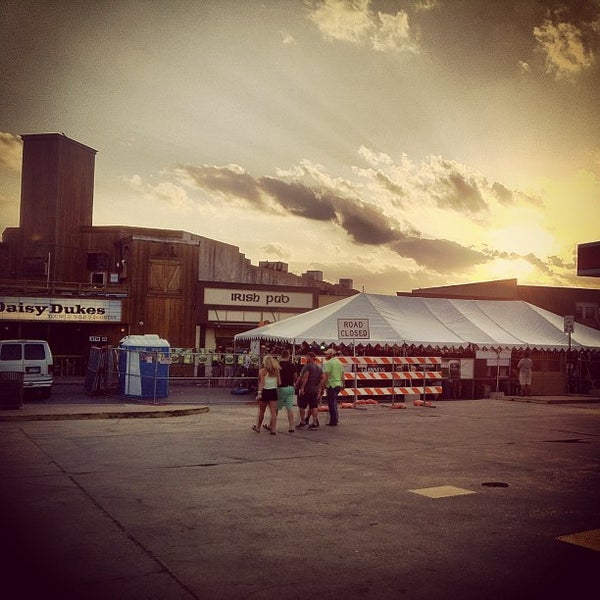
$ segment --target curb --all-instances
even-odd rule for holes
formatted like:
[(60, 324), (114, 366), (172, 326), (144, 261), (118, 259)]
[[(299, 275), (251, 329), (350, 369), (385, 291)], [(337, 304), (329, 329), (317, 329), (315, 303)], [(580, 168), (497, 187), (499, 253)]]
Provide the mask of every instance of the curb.
[(12, 414), (8, 415), (0, 413), (0, 422), (23, 421), (47, 421), (70, 420), (111, 419), (161, 418), (176, 417), (193, 415), (197, 414), (208, 413), (210, 409), (207, 405), (202, 407), (180, 409), (158, 410), (126, 411), (96, 412), (47, 413), (39, 414)]
[(544, 404), (557, 404), (592, 403), (596, 403), (600, 402), (600, 398), (585, 396), (554, 397), (524, 397), (520, 396), (516, 397), (506, 396), (499, 400), (514, 402)]

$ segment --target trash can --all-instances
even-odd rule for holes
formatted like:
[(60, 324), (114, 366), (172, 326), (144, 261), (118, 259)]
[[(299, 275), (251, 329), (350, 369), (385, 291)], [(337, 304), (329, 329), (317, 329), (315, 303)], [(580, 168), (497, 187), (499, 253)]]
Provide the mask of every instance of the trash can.
[(125, 336), (119, 343), (119, 388), (122, 395), (131, 397), (150, 398), (168, 397), (169, 379), (170, 347), (168, 342), (155, 334)]
[(13, 409), (22, 408), (23, 404), (24, 388), (24, 373), (21, 371), (5, 371), (0, 373), (0, 408), (5, 409)]

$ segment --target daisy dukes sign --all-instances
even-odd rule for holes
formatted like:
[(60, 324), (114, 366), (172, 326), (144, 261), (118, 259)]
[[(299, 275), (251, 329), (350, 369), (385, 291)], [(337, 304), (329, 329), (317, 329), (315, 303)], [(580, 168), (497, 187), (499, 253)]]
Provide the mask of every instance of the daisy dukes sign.
[(0, 297), (0, 320), (38, 321), (77, 322), (121, 322), (121, 300), (100, 300), (80, 298), (76, 299), (58, 298), (38, 298)]
[(338, 339), (343, 340), (370, 339), (369, 320), (367, 319), (352, 319), (348, 318), (346, 319), (337, 319), (338, 329)]

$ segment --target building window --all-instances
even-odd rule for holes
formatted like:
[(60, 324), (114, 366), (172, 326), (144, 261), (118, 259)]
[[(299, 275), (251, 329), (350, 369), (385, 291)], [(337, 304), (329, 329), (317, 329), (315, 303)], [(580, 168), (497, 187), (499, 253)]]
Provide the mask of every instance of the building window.
[(100, 272), (95, 272), (97, 273), (92, 273), (91, 278), (91, 283), (95, 285), (105, 285), (106, 279), (106, 273)]
[(109, 268), (109, 258), (108, 254), (104, 253), (87, 253), (87, 270), (92, 271), (107, 271)]
[(42, 277), (47, 275), (47, 263), (45, 257), (24, 257), (23, 262), (23, 266), (24, 274), (29, 277)]
[(594, 303), (586, 303), (580, 302), (576, 304), (575, 312), (576, 310), (576, 318), (579, 320), (588, 320), (595, 319), (598, 313), (598, 305)]

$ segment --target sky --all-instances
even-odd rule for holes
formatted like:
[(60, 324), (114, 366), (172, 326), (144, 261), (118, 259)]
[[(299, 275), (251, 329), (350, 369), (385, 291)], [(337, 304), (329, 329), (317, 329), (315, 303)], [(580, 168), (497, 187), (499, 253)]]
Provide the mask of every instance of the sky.
[(0, 231), (19, 225), (21, 134), (59, 132), (97, 150), (93, 224), (138, 226), (186, 231), (236, 245), (254, 265), (263, 260), (286, 262), (294, 274), (320, 269), (327, 282), (350, 277), (356, 289), (387, 294), (424, 287), (514, 278), (521, 284), (599, 288), (600, 278), (576, 277), (576, 244), (600, 240), (600, 0), (264, 0), (46, 1), (4, 0), (0, 8)]

